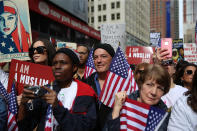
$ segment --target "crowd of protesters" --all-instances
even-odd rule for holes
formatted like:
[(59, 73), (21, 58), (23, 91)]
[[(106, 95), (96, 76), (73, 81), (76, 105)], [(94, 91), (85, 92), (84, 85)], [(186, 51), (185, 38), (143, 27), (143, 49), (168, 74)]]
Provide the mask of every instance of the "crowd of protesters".
[[(16, 119), (19, 131), (31, 131), (35, 130), (42, 131), (46, 130), (46, 118), (50, 111), (52, 115), (50, 122), (52, 126), (53, 130), (86, 131), (88, 130), (93, 131), (110, 131), (120, 130), (120, 113), (126, 98), (130, 99), (152, 106), (159, 108), (169, 113), (158, 129), (158, 130), (163, 131), (167, 130), (172, 131), (185, 130), (192, 131), (197, 130), (197, 76), (196, 65), (185, 61), (181, 61), (177, 64), (174, 63), (172, 59), (167, 57), (169, 53), (167, 50), (159, 48), (156, 51), (156, 59), (154, 64), (142, 63), (137, 65), (133, 71), (136, 82), (138, 86), (138, 90), (127, 95), (125, 90), (115, 94), (115, 102), (112, 108), (107, 106), (99, 100), (104, 85), (111, 62), (116, 52), (110, 44), (97, 44), (93, 49), (93, 59), (96, 71), (87, 78), (84, 77), (86, 64), (91, 48), (84, 44), (79, 44), (76, 50), (65, 48), (56, 49), (48, 40), (42, 39), (38, 39), (29, 47), (29, 56), (32, 63), (51, 66), (55, 80), (51, 83), (43, 87), (41, 87), (46, 93), (39, 97), (35, 96), (35, 92), (29, 89), (29, 85), (24, 85), (23, 92), (17, 96), (18, 113)], [(6, 104), (8, 104), (2, 94), (0, 94), (0, 130), (7, 130), (7, 108)], [(8, 81), (8, 73), (6, 73), (0, 68), (0, 86), (4, 87), (7, 91)]]

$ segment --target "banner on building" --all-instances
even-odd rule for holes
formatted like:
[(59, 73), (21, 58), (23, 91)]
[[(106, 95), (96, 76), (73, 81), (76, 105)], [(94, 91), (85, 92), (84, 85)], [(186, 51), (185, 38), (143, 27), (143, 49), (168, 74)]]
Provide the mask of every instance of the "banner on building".
[(114, 47), (114, 50), (117, 50), (118, 46), (120, 46), (124, 52), (125, 50), (125, 43), (126, 37), (125, 28), (125, 24), (102, 24), (100, 28), (101, 30), (101, 43), (107, 43), (113, 46), (111, 47)]
[(155, 47), (151, 47), (139, 46), (127, 46), (126, 51), (127, 59), (129, 64), (137, 64), (145, 62), (146, 63), (153, 63), (153, 55), (155, 51)]
[[(12, 58), (13, 59), (27, 60), (29, 59), (28, 54), (28, 50), (31, 44), (31, 32), (29, 16), (29, 12), (28, 1), (26, 0), (2, 0), (4, 1), (0, 1), (0, 6), (1, 22), (4, 24), (0, 24), (0, 62), (10, 62)], [(20, 8), (22, 4), (23, 8)]]
[(183, 44), (184, 50), (184, 60), (188, 61), (188, 62), (197, 64), (197, 45), (194, 43), (185, 43)]
[(8, 91), (9, 92), (11, 91), (11, 87), (14, 80), (15, 80), (17, 86), (16, 90), (17, 89), (18, 94), (20, 94), (22, 92), (23, 88), (24, 85), (39, 86), (43, 86), (48, 84), (55, 80), (52, 72), (52, 68), (48, 66), (41, 65), (28, 62), (12, 59), (9, 74)]
[(150, 33), (150, 45), (156, 47), (160, 47), (161, 37), (161, 33), (157, 32), (154, 32)]

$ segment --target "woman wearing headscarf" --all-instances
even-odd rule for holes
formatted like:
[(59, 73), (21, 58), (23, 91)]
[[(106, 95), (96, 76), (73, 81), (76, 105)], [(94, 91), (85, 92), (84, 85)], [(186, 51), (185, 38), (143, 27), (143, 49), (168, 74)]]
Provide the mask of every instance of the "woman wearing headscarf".
[(24, 52), (28, 52), (29, 46), (31, 45), (30, 41), (30, 37), (28, 31), (27, 33), (22, 22), (20, 18), (18, 10), (16, 5), (12, 1), (4, 0), (2, 1), (0, 1), (0, 53), (2, 54), (15, 53)]

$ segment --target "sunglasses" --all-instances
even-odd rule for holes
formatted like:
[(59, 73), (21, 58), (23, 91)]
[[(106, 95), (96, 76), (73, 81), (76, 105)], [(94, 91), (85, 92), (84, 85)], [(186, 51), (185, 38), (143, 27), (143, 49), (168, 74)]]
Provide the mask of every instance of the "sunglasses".
[(33, 56), (33, 55), (35, 51), (36, 50), (38, 54), (43, 54), (46, 49), (47, 48), (43, 46), (39, 46), (35, 48), (29, 48), (29, 55), (32, 56)]
[(189, 75), (193, 74), (193, 71), (191, 70), (186, 70), (186, 74)]

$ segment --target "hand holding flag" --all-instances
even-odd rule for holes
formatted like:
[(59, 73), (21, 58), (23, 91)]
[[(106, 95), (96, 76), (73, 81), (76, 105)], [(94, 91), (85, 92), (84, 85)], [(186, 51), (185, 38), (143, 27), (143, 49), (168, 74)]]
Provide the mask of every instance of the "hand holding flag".
[(165, 119), (168, 113), (167, 113), (163, 110), (143, 103), (133, 100), (127, 98), (124, 105), (123, 106), (120, 115), (120, 130), (123, 131), (129, 130), (148, 131), (154, 131), (162, 119)]
[(138, 89), (137, 85), (134, 79), (133, 73), (126, 59), (124, 54), (121, 50), (119, 46), (114, 57), (113, 58), (109, 68), (109, 70), (107, 74), (107, 78), (104, 83), (103, 89), (102, 89), (100, 97), (100, 101), (104, 104), (110, 107), (112, 107), (114, 103), (114, 97), (117, 92), (123, 91), (127, 91), (127, 94), (129, 94), (134, 91)]

